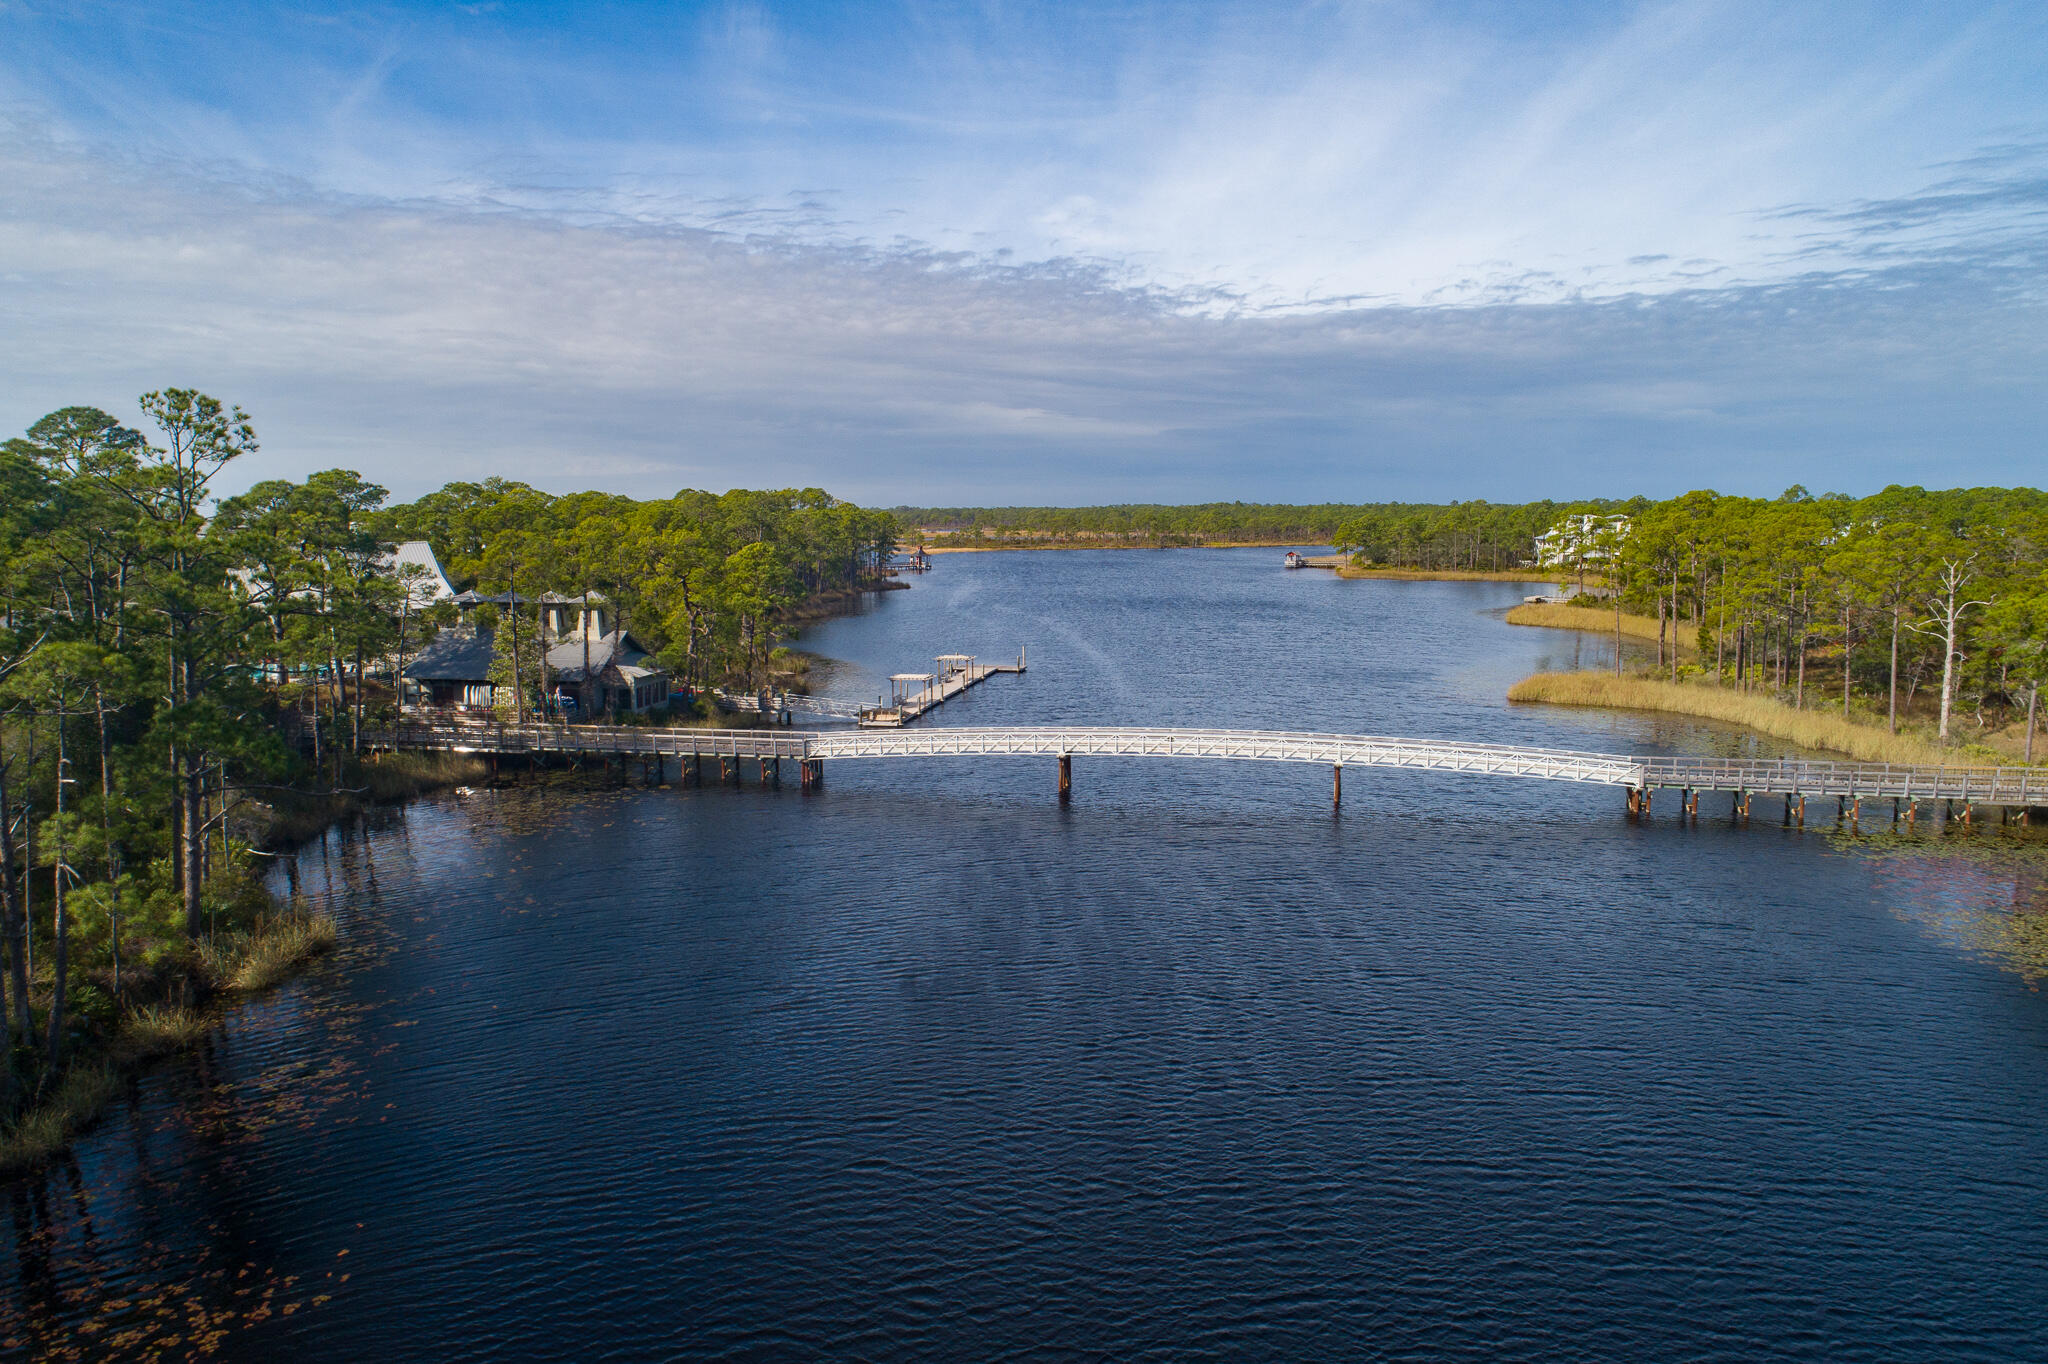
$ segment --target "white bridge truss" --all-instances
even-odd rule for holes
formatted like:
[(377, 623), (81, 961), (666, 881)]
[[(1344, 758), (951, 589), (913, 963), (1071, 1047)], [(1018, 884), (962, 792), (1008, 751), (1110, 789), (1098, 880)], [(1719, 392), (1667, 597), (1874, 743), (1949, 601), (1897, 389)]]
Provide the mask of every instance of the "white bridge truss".
[(375, 747), (436, 749), (483, 753), (814, 761), (847, 759), (991, 756), (1213, 759), (1399, 769), (1615, 785), (1855, 799), (1954, 800), (2013, 806), (2048, 805), (2048, 770), (2022, 767), (1943, 767), (1798, 760), (1736, 760), (1641, 757), (1502, 745), (1319, 733), (1116, 727), (941, 727), (907, 730), (817, 732), (578, 725), (505, 725), (429, 721), (367, 736)]
[(945, 757), (986, 755), (1051, 757), (1072, 756), (1217, 759), (1366, 767), (1387, 767), (1625, 785), (1636, 785), (1641, 763), (1627, 757), (1555, 750), (1318, 733), (1110, 727), (938, 727), (904, 732), (862, 732), (811, 736), (807, 756), (818, 758)]

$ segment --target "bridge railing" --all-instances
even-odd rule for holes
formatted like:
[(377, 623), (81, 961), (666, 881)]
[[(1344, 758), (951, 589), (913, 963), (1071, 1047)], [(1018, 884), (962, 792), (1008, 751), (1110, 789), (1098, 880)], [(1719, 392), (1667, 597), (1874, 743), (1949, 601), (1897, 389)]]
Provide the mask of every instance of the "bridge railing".
[(1643, 758), (1644, 780), (1650, 785), (1699, 789), (1841, 796), (1853, 798), (1948, 799), (2018, 805), (2048, 802), (2048, 770), (2027, 767), (1906, 765), (1806, 759), (1759, 760), (1738, 759)]
[(2048, 805), (2048, 769), (1975, 766), (1936, 767), (1794, 759), (1775, 760), (1645, 757), (1485, 743), (1284, 731), (1072, 726), (962, 727), (842, 731), (728, 730), (437, 720), (414, 721), (367, 736), (372, 746), (437, 748), (476, 752), (817, 759), (972, 756), (1078, 756), (1197, 758), (1383, 767), (1621, 785), (1854, 798), (1947, 799), (2006, 805)]

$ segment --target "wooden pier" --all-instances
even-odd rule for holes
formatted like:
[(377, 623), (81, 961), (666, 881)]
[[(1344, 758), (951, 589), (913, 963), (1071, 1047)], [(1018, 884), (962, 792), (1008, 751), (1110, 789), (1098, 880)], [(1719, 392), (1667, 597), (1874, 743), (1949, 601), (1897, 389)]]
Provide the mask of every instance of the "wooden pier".
[[(365, 732), (371, 749), (436, 749), (461, 752), (673, 761), (700, 780), (704, 762), (716, 759), (723, 780), (739, 781), (743, 760), (758, 767), (765, 784), (775, 782), (781, 758), (798, 762), (804, 790), (818, 788), (825, 760), (977, 756), (1057, 758), (1062, 794), (1072, 795), (1072, 757), (1215, 759), (1317, 764), (1333, 770), (1332, 802), (1341, 801), (1341, 769), (1392, 768), (1505, 778), (1608, 784), (1623, 787), (1630, 815), (1649, 816), (1655, 788), (1676, 789), (1682, 816), (1699, 819), (1701, 792), (1726, 792), (1732, 819), (1746, 823), (1755, 795), (1770, 796), (1785, 825), (1804, 825), (1808, 799), (1836, 798), (1838, 819), (1854, 822), (1864, 801), (1891, 801), (1891, 820), (1911, 825), (1922, 804), (1951, 813), (1966, 828), (1994, 808), (2000, 823), (2033, 823), (2048, 806), (2048, 769), (2019, 766), (1910, 766), (1800, 759), (1697, 759), (1581, 752), (1440, 740), (1295, 732), (1096, 727), (928, 727), (908, 732), (666, 729), (557, 724), (514, 725), (436, 720)], [(988, 668), (981, 676), (1022, 670), (1018, 666)], [(901, 721), (869, 728), (901, 730)]]
[(892, 695), (888, 704), (865, 709), (860, 712), (857, 723), (861, 728), (897, 728), (927, 713), (992, 676), (1005, 673), (1022, 674), (1027, 668), (1022, 650), (1015, 664), (985, 664), (967, 654), (949, 654), (937, 656), (934, 673), (898, 673), (891, 676)]

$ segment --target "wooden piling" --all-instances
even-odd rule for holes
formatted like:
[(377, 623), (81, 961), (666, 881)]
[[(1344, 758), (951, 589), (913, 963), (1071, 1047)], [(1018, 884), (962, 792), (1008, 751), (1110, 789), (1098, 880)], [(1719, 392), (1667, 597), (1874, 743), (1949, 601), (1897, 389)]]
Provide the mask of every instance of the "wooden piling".
[(1063, 803), (1071, 799), (1071, 755), (1063, 753), (1058, 756), (1058, 797)]
[(1343, 767), (1341, 763), (1333, 764), (1333, 788), (1332, 803), (1333, 809), (1341, 808), (1342, 792), (1342, 779)]

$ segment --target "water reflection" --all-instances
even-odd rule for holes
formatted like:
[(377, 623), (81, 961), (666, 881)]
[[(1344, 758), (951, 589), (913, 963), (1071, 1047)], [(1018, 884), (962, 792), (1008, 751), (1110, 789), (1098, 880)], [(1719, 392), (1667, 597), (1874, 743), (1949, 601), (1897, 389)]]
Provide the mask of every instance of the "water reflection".
[[(1325, 771), (1198, 763), (1077, 763), (1074, 803), (1055, 802), (1049, 763), (849, 763), (822, 792), (524, 786), (431, 800), (336, 830), (279, 870), (282, 885), (342, 919), (340, 951), (141, 1083), (65, 1164), (11, 1186), (4, 1348), (37, 1358), (662, 1358), (697, 1353), (955, 1358), (987, 1355), (1748, 1357), (1793, 1348), (1837, 1358), (2036, 1357), (2048, 1352), (2036, 1299), (2048, 1206), (2048, 1009), (2042, 998), (2040, 850), (1991, 832), (1782, 830), (1772, 817), (1626, 820), (1614, 791), (1389, 773), (1347, 774), (1345, 809), (1330, 813)], [(1768, 743), (1683, 719), (1506, 707), (1507, 683), (1601, 644), (1499, 623), (1517, 585), (1352, 583), (1268, 570), (1254, 554), (954, 556), (867, 615), (814, 628), (805, 643), (874, 676), (955, 647), (991, 656), (1028, 645), (1033, 671), (949, 704), (938, 723), (1259, 723), (1611, 749), (1771, 755)]]

